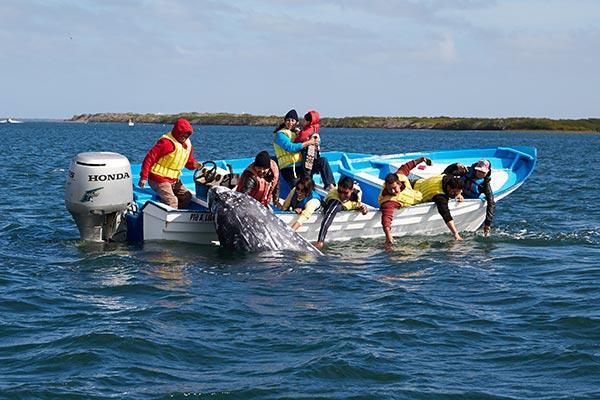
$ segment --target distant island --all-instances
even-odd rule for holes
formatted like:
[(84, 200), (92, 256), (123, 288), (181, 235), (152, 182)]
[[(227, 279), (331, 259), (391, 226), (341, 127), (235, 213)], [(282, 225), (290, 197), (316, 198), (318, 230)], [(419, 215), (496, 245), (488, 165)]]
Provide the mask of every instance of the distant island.
[[(600, 118), (578, 119), (522, 118), (517, 117), (503, 118), (467, 118), (442, 116), (436, 117), (393, 117), (355, 116), (338, 118), (326, 117), (321, 118), (321, 127), (352, 128), (420, 129), (447, 130), (530, 130), (584, 132), (600, 132)], [(106, 113), (86, 114), (76, 115), (67, 121), (74, 122), (109, 122), (126, 123), (130, 120), (136, 123), (151, 123), (170, 124), (178, 118), (187, 118), (192, 124), (211, 125), (268, 126), (275, 126), (282, 121), (282, 116), (262, 116), (247, 114), (219, 113), (192, 113), (166, 114)]]

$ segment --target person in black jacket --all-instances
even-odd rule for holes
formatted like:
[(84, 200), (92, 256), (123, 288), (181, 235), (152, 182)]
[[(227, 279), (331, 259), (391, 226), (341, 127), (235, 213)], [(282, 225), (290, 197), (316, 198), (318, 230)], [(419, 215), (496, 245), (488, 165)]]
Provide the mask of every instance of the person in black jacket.
[(247, 167), (240, 177), (237, 184), (236, 191), (247, 194), (254, 198), (266, 207), (272, 202), (275, 207), (281, 208), (280, 197), (279, 170), (275, 161), (273, 161), (267, 151), (262, 151), (256, 155), (254, 162)]
[(491, 165), (489, 160), (482, 159), (468, 167), (460, 163), (455, 163), (450, 165), (444, 170), (444, 174), (450, 174), (455, 176), (459, 176), (463, 184), (463, 190), (462, 194), (464, 198), (474, 199), (479, 198), (483, 193), (487, 203), (486, 216), (483, 229), (484, 235), (489, 235), (495, 210), (495, 205), (494, 196), (490, 185), (491, 177)]

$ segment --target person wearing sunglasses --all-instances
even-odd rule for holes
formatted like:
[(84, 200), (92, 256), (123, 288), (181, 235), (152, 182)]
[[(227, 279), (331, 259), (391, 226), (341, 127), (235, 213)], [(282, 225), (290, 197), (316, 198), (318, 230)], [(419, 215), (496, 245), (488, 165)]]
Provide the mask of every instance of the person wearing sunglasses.
[(325, 206), (324, 215), (315, 247), (319, 249), (323, 249), (325, 240), (328, 230), (332, 223), (337, 213), (342, 210), (350, 211), (351, 210), (359, 210), (363, 215), (367, 214), (368, 210), (367, 206), (361, 202), (362, 193), (357, 184), (356, 186), (350, 177), (342, 177), (338, 182), (338, 186), (330, 190), (325, 199)]
[(314, 181), (309, 177), (304, 177), (299, 180), (290, 192), (284, 202), (282, 210), (286, 211), (291, 210), (299, 215), (290, 227), (296, 232), (300, 226), (309, 219), (316, 210), (320, 208), (321, 204), (321, 198), (314, 189)]

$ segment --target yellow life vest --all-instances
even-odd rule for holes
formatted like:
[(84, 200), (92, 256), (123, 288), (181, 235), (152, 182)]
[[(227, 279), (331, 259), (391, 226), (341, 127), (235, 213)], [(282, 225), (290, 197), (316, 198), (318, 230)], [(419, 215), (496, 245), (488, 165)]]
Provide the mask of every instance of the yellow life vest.
[(188, 148), (184, 148), (182, 144), (174, 138), (170, 132), (161, 137), (169, 140), (176, 146), (174, 151), (162, 157), (152, 166), (151, 171), (152, 173), (163, 177), (175, 179), (179, 178), (182, 170), (187, 162), (192, 148), (191, 142), (188, 137), (185, 143)]
[(357, 201), (348, 200), (343, 202), (340, 198), (337, 190), (337, 186), (330, 190), (327, 195), (324, 202), (327, 203), (330, 199), (335, 199), (341, 202), (343, 210), (353, 210), (358, 208), (361, 204), (362, 192), (360, 188), (356, 183), (353, 188), (357, 195)]
[(445, 194), (442, 181), (445, 175), (437, 175), (428, 178), (420, 179), (415, 182), (415, 190), (422, 192), (422, 203), (431, 201), (433, 197), (439, 194)]
[(393, 201), (399, 203), (401, 207), (406, 207), (417, 204), (421, 202), (423, 197), (422, 193), (418, 191), (413, 189), (408, 178), (402, 174), (396, 174), (399, 178), (401, 183), (404, 183), (405, 187), (402, 191), (395, 195), (390, 195), (385, 192), (385, 185), (380, 194), (378, 200), (380, 205), (388, 201)]
[[(277, 157), (278, 165), (280, 169), (293, 165), (302, 160), (301, 152), (290, 153), (286, 151), (274, 142), (273, 144), (276, 157)], [(278, 133), (282, 133), (289, 137), (292, 142), (297, 138), (297, 134), (287, 129), (281, 129), (274, 134), (274, 140)]]

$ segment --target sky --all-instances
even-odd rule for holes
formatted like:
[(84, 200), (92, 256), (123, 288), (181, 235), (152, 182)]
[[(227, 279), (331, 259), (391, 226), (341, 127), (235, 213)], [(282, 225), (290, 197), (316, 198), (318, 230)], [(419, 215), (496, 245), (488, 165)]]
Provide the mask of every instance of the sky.
[(325, 117), (362, 116), (542, 117), (555, 118), (600, 118), (600, 0), (232, 0), (0, 0), (0, 118), (65, 118), (84, 113), (115, 112), (155, 113), (206, 112), (248, 113), (258, 115), (283, 115), (292, 107), (302, 114), (313, 108)]

